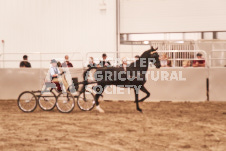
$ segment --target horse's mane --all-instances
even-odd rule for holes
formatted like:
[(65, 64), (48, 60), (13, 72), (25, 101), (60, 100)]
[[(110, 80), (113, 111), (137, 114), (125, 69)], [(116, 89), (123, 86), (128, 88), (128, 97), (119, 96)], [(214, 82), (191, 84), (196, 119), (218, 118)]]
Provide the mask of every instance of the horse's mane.
[[(151, 50), (151, 49), (144, 51), (139, 58), (139, 59), (133, 62), (129, 65), (129, 68), (135, 68), (133, 67), (138, 68), (139, 68), (140, 63), (140, 59), (143, 58), (147, 58), (148, 57)], [(136, 65), (136, 66), (135, 67), (135, 65)]]
[(147, 49), (149, 50), (144, 51), (139, 58), (147, 58), (150, 52), (154, 50), (151, 49)]

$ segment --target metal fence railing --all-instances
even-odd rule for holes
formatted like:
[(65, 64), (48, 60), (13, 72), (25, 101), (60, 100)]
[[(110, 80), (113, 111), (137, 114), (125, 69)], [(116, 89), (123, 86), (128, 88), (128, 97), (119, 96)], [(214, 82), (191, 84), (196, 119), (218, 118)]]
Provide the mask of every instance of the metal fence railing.
[[(32, 65), (33, 68), (48, 68), (50, 60), (54, 58), (59, 60), (64, 61), (64, 55), (68, 55), (70, 60), (73, 64), (75, 68), (81, 68), (86, 67), (89, 62), (89, 57), (93, 57), (94, 58), (94, 62), (98, 64), (101, 59), (103, 53), (107, 54), (109, 60), (113, 66), (117, 66), (122, 63), (121, 62), (123, 57), (127, 58), (128, 64), (135, 60), (134, 56), (143, 53), (138, 51), (133, 51), (133, 53), (126, 51), (121, 51), (119, 52), (86, 52), (85, 57), (79, 52), (59, 52), (55, 53), (39, 52), (28, 52), (4, 53), (0, 53), (0, 67), (5, 68), (18, 68), (23, 55), (28, 55), (29, 59), (29, 61)], [(226, 61), (226, 56), (224, 58), (218, 58), (210, 56), (208, 56), (206, 52), (202, 50), (156, 50), (159, 54), (161, 60), (164, 55), (167, 62), (167, 66), (170, 67), (184, 67), (184, 64), (186, 64), (186, 67), (192, 67), (192, 62), (198, 58), (196, 56), (198, 52), (202, 54), (202, 59), (205, 60), (205, 66), (206, 68), (209, 64), (211, 67), (213, 60), (224, 60)], [(221, 51), (224, 52), (226, 53), (226, 51)]]
[(28, 56), (28, 60), (31, 64), (32, 68), (49, 68), (50, 60), (53, 59), (53, 58), (62, 63), (64, 60), (65, 55), (68, 55), (70, 60), (74, 65), (74, 66), (79, 68), (84, 66), (83, 63), (83, 59), (84, 61), (82, 54), (79, 52), (58, 52), (54, 53), (48, 52), (12, 52), (8, 53), (0, 53), (0, 67), (3, 68), (18, 68), (20, 63), (22, 60), (23, 55), (27, 55)]
[(165, 55), (167, 62), (167, 67), (191, 67), (193, 63), (194, 60), (201, 60), (197, 58), (197, 54), (200, 53), (202, 54), (202, 60), (205, 60), (205, 67), (209, 66), (208, 65), (208, 60), (207, 53), (203, 50), (158, 50), (157, 52), (159, 53), (160, 59), (160, 60), (162, 59), (161, 57)]
[[(158, 53), (161, 61), (162, 56), (166, 56), (167, 66), (168, 67), (184, 67), (185, 62), (187, 62), (186, 68), (192, 66), (192, 62), (197, 59), (196, 55), (199, 53), (203, 54), (202, 55), (202, 59), (206, 61), (205, 66), (209, 65), (208, 64), (208, 58), (206, 52), (202, 50), (157, 50)], [(128, 64), (135, 60), (134, 56), (141, 53), (137, 51), (132, 53), (127, 51), (128, 52), (121, 51), (117, 54), (120, 58), (116, 60), (117, 52), (89, 52), (86, 54), (86, 58), (88, 58), (92, 56), (94, 58), (94, 62), (97, 63), (102, 59), (100, 59), (102, 54), (105, 53), (107, 54), (108, 58), (107, 60), (113, 65), (116, 66), (120, 64), (123, 57), (126, 56), (128, 63)]]
[(216, 51), (211, 51), (209, 57), (209, 66), (212, 67), (226, 67), (226, 50), (214, 50)]
[(135, 55), (141, 54), (139, 52), (135, 51), (131, 52), (125, 51), (121, 51), (117, 53), (118, 52), (108, 52), (110, 51), (105, 52), (99, 51), (101, 52), (88, 52), (86, 53), (86, 57), (84, 57), (88, 60), (85, 61), (85, 64), (88, 64), (88, 61), (90, 57), (93, 57), (94, 58), (94, 62), (97, 64), (103, 59), (101, 58), (103, 53), (105, 53), (107, 56), (107, 60), (112, 64), (110, 65), (116, 66), (120, 65), (122, 63), (122, 59), (125, 58), (126, 58), (128, 64), (134, 61), (135, 59)]

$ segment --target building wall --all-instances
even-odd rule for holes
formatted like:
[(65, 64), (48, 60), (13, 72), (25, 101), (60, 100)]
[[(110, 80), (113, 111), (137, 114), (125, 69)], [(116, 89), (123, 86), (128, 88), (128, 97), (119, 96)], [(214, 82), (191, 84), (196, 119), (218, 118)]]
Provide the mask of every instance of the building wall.
[[(101, 5), (104, 1), (100, 0), (66, 0), (68, 1), (60, 0), (0, 0), (0, 40), (5, 40), (4, 49), (6, 53), (9, 52), (61, 52), (78, 51), (84, 54), (85, 53), (91, 51), (116, 51), (116, 0), (105, 0), (105, 6)], [(12, 56), (16, 59), (22, 59), (21, 54), (16, 56)], [(0, 54), (3, 50), (2, 42), (0, 48)], [(48, 58), (52, 58), (50, 54)]]
[(223, 18), (226, 18), (226, 10), (225, 8), (226, 4), (226, 0), (182, 0), (121, 0), (120, 6), (121, 22), (121, 33), (130, 33), (165, 32), (174, 32), (197, 31), (215, 31), (226, 30), (226, 20)]

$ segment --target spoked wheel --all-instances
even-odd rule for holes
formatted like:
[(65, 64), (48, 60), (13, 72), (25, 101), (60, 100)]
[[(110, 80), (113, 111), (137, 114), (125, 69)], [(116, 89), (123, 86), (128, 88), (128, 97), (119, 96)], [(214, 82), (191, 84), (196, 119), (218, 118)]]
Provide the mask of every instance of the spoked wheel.
[(80, 109), (84, 111), (89, 111), (93, 109), (95, 105), (95, 98), (93, 94), (89, 91), (86, 90), (85, 92), (81, 92), (78, 97), (77, 100), (77, 104)]
[(18, 106), (22, 111), (27, 112), (32, 112), (36, 109), (37, 105), (37, 99), (35, 95), (34, 94), (34, 93), (27, 91), (23, 92), (19, 95), (17, 102), (18, 100)]
[(47, 92), (42, 92), (42, 93), (39, 98), (38, 101), (40, 108), (46, 111), (50, 111), (51, 110), (55, 107), (57, 99), (56, 95), (51, 91)]
[(60, 93), (57, 98), (57, 102), (56, 104), (57, 108), (60, 112), (67, 113), (71, 112), (74, 108), (75, 104), (75, 102), (74, 98), (71, 93), (67, 92), (69, 93)]

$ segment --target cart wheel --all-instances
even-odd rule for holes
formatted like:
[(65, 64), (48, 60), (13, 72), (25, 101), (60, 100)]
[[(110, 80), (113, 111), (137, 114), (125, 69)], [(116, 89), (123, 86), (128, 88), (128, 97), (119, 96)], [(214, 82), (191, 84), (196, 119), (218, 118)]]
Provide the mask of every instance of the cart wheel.
[(81, 92), (78, 97), (77, 100), (77, 104), (80, 109), (84, 111), (89, 111), (93, 109), (95, 105), (95, 99), (94, 95), (90, 92), (86, 90), (85, 92)]
[(24, 112), (32, 112), (36, 109), (37, 105), (37, 99), (35, 95), (34, 94), (34, 93), (27, 91), (22, 92), (19, 96), (17, 101), (18, 103), (18, 107)]
[(67, 113), (71, 112), (74, 108), (75, 104), (75, 102), (74, 98), (70, 92), (66, 92), (68, 93), (60, 93), (57, 98), (57, 102), (56, 104), (57, 108), (60, 112)]
[(42, 93), (39, 98), (38, 101), (40, 108), (46, 111), (50, 111), (51, 110), (55, 107), (57, 98), (55, 94), (53, 92), (49, 91), (50, 92), (42, 92)]

